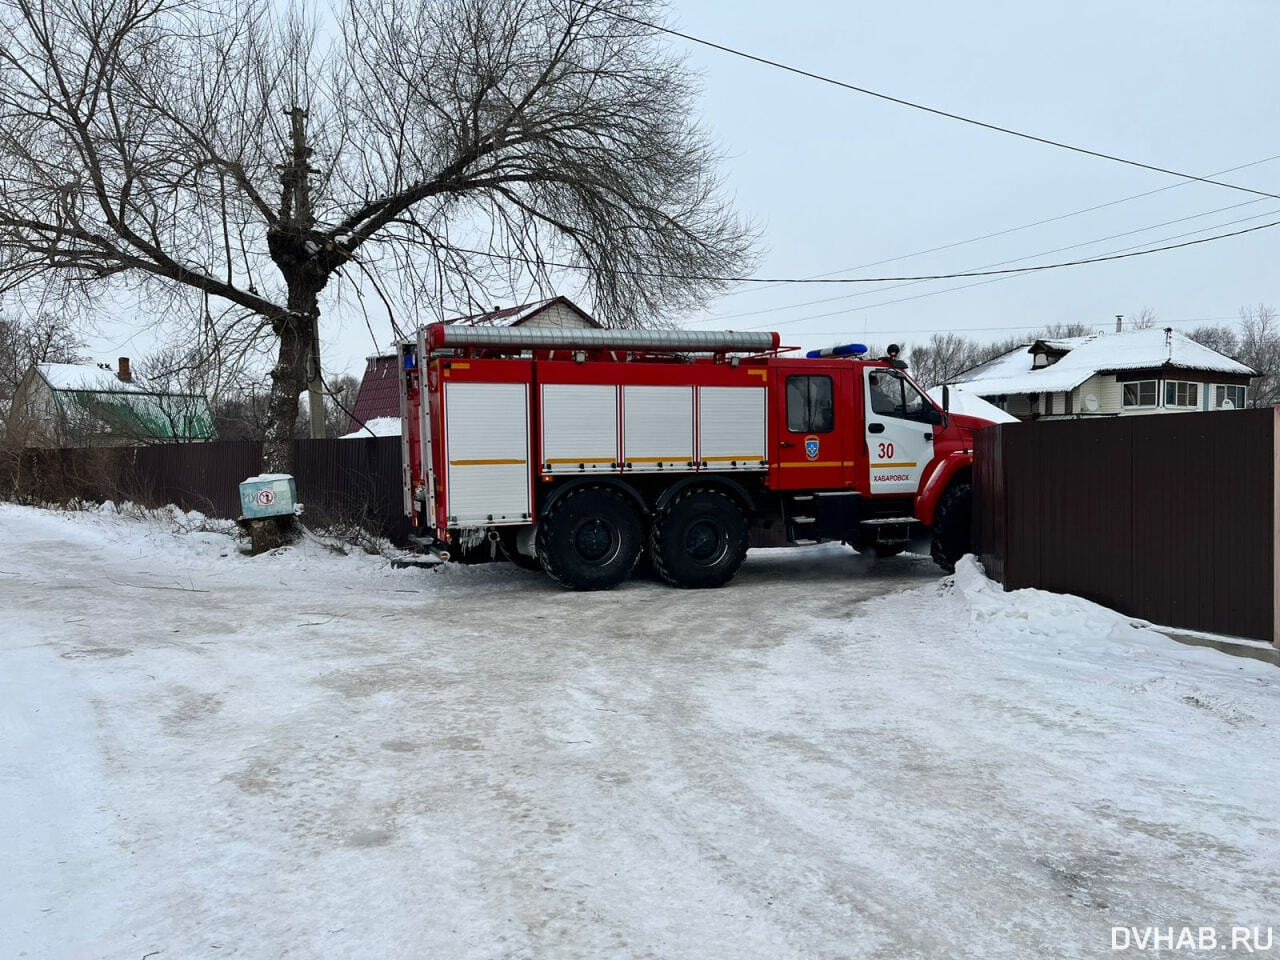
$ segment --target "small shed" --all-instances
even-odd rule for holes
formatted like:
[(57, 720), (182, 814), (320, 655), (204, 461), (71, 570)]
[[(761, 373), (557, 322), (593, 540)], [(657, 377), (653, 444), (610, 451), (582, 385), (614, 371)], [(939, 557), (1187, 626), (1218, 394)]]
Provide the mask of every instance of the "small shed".
[(22, 377), (11, 403), (6, 423), (7, 442), (25, 447), (122, 446), (161, 442), (207, 441), (215, 438), (212, 411), (207, 397), (199, 394), (149, 388), (133, 379), (128, 358), (120, 358), (116, 370), (107, 365), (45, 363), (32, 365)]

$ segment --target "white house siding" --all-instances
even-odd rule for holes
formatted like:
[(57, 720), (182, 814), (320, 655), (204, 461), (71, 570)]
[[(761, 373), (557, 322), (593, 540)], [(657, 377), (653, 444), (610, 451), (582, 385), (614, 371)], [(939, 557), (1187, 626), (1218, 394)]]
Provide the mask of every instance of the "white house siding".
[(60, 413), (56, 398), (46, 381), (29, 370), (15, 393), (9, 412), (7, 435), (15, 442), (34, 447), (56, 447), (59, 443)]
[[(1176, 376), (1157, 379), (1157, 406), (1127, 409), (1123, 404), (1124, 383), (1114, 374), (1098, 374), (1091, 377), (1072, 391), (1052, 393), (1052, 412), (1044, 410), (1043, 394), (1009, 394), (1003, 408), (1013, 416), (1028, 417), (1034, 412), (1059, 417), (1067, 415), (1066, 398), (1071, 397), (1070, 415), (1137, 416), (1156, 414), (1194, 412), (1217, 409), (1211, 405), (1216, 383), (1200, 383), (1200, 398), (1196, 407), (1165, 407), (1164, 402), (1164, 385), (1167, 379), (1178, 380)], [(1090, 412), (1085, 401), (1090, 394), (1098, 399), (1098, 409)], [(1034, 395), (1039, 397), (1039, 405), (1033, 408), (1030, 401)], [(995, 403), (999, 397), (985, 397)]]
[(1180, 380), (1176, 375), (1158, 379), (1157, 396), (1157, 405), (1153, 407), (1125, 408), (1123, 404), (1123, 382), (1114, 374), (1099, 374), (1090, 378), (1073, 391), (1073, 412), (1080, 414), (1089, 413), (1085, 405), (1085, 398), (1091, 394), (1097, 397), (1099, 402), (1098, 414), (1132, 416), (1172, 413), (1197, 412), (1218, 409), (1212, 405), (1217, 383), (1199, 383), (1199, 403), (1194, 407), (1164, 407), (1164, 385), (1167, 380)]
[(577, 312), (562, 303), (558, 303), (550, 306), (525, 321), (520, 325), (529, 328), (588, 328), (594, 326), (589, 323)]

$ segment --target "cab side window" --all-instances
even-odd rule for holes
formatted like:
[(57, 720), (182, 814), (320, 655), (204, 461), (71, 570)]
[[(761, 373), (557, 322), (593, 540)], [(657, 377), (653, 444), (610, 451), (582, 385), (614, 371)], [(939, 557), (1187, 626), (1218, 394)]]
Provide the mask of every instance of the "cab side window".
[(826, 433), (834, 430), (833, 382), (831, 376), (817, 375), (794, 375), (786, 378), (786, 407), (788, 431), (795, 433)]
[(882, 416), (926, 422), (933, 422), (933, 406), (915, 385), (897, 374), (886, 371), (868, 374), (868, 381), (872, 412)]
[(901, 416), (900, 410), (902, 403), (901, 381), (894, 375), (887, 373), (872, 373), (868, 375), (869, 391), (873, 413), (884, 416), (896, 417)]

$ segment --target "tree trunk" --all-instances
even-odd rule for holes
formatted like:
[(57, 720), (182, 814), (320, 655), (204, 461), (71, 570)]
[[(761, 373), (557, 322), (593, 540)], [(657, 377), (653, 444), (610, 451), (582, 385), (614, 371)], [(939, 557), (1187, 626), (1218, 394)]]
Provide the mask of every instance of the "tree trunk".
[(268, 401), (268, 423), (263, 448), (264, 471), (275, 473), (292, 473), (294, 468), (294, 442), (300, 395), (307, 386), (309, 363), (318, 329), (319, 311), (317, 289), (290, 289), (288, 301), (290, 313), (274, 322), (279, 341), (279, 352), (277, 362), (271, 371), (271, 386)]

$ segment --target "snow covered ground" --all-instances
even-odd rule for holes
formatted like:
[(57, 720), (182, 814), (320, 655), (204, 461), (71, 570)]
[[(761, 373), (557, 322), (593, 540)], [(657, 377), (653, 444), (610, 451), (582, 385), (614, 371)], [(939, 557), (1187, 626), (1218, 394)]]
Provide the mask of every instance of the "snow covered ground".
[(229, 537), (100, 513), (69, 514), (0, 506), (0, 954), (36, 958), (579, 958), (1094, 957), (1111, 954), (1112, 926), (1279, 925), (1280, 670), (1269, 664), (1182, 645), (1082, 600), (1028, 591), (1004, 595), (968, 561), (949, 579), (919, 556), (874, 563), (837, 546), (755, 553), (724, 591), (684, 592), (641, 581), (607, 594), (564, 594), (541, 576), (505, 566), (393, 571), (379, 558), (335, 555), (313, 541), (274, 555), (242, 557)]

